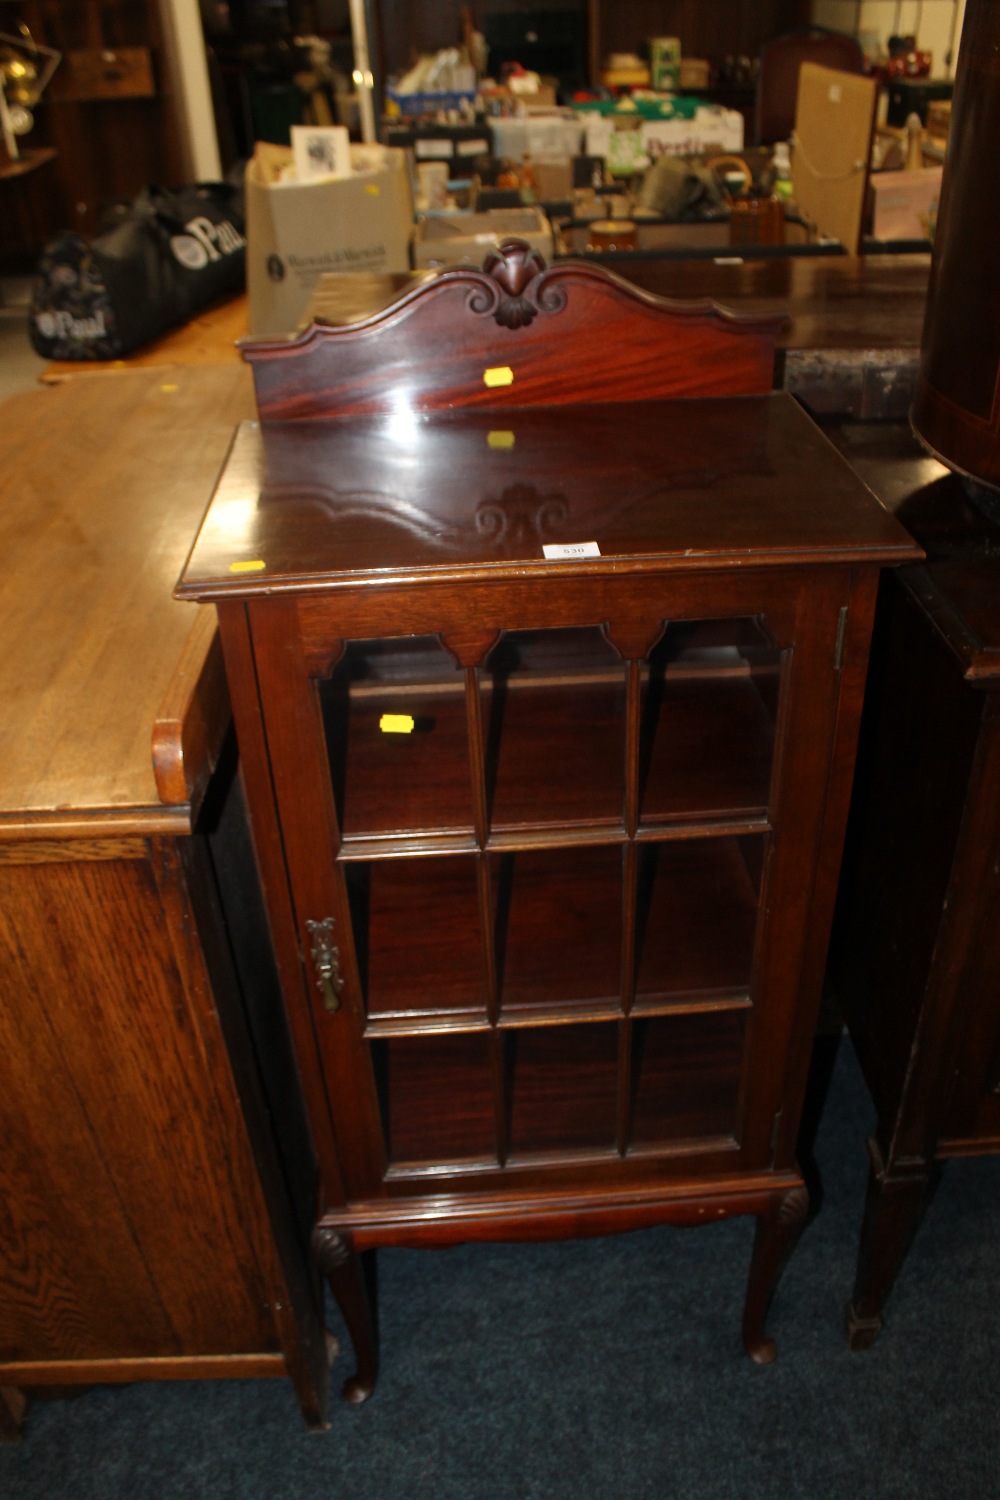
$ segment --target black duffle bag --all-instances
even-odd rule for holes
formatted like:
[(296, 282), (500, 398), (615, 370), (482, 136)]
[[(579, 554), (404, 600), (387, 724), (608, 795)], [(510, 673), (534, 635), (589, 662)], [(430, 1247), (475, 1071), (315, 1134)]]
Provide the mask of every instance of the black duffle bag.
[(173, 190), (151, 187), (141, 192), (114, 226), (91, 241), (74, 232), (62, 233), (45, 247), (34, 276), (29, 317), (29, 333), (33, 349), (44, 358), (55, 360), (104, 360), (122, 358), (171, 329), (186, 322), (213, 299), (242, 290), (245, 284), (245, 219), (241, 184), (198, 183)]

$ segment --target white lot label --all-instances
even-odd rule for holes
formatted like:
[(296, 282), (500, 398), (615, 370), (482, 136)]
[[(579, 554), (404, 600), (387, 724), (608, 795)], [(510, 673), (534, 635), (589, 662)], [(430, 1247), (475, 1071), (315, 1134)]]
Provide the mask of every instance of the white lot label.
[(543, 544), (543, 555), (548, 560), (566, 560), (584, 557), (600, 557), (600, 549), (595, 540), (576, 544)]

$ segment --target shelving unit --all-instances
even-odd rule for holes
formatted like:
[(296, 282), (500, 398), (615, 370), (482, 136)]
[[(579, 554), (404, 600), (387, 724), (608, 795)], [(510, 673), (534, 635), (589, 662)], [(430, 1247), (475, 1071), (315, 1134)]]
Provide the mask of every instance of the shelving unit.
[[(367, 1039), (386, 1037), (380, 1075), (385, 1155), (398, 1173), (401, 1123), (425, 1113), (431, 1121), (425, 1141), (407, 1125), (407, 1161), (440, 1171), (450, 1164), (436, 1118), (416, 1104), (421, 1088), (478, 1072), (482, 1122), (491, 1125), (475, 1154), (493, 1167), (548, 1152), (629, 1153), (637, 1130), (644, 1147), (674, 1140), (688, 1115), (671, 1107), (667, 1035), (683, 1036), (685, 1052), (704, 1063), (718, 1045), (729, 1052), (734, 1085), (750, 986), (760, 887), (771, 828), (768, 815), (782, 655), (760, 622), (751, 619), (671, 625), (636, 674), (598, 628), (503, 632), (480, 666), (465, 670), (428, 639), (350, 642), (330, 678), (317, 684), (338, 818)], [(730, 1087), (728, 1113), (717, 1134), (733, 1142), (737, 1091)], [(411, 726), (408, 732), (381, 732), (385, 713)], [(651, 1076), (661, 1081), (664, 1101), (653, 1108)], [(576, 1102), (573, 1111), (549, 1108), (552, 1097)]]
[[(216, 600), (270, 913), (324, 1181), (313, 1247), (349, 1325), (360, 1365), (344, 1394), (362, 1400), (375, 1384), (376, 1354), (357, 1253), (382, 1245), (444, 1245), (470, 1238), (560, 1237), (750, 1213), (759, 1218), (742, 1331), (753, 1359), (774, 1357), (762, 1324), (775, 1279), (807, 1207), (794, 1150), (834, 884), (878, 565), (914, 550), (789, 397), (768, 395), (775, 322), (740, 324), (705, 303), (687, 309), (644, 296), (601, 269), (565, 263), (550, 270), (514, 243), (479, 271), (445, 271), (360, 328), (314, 329), (295, 344), (251, 347), (262, 425), (241, 431), (179, 590), (183, 597)], [(549, 561), (542, 543), (584, 543), (583, 557)], [(598, 380), (592, 350), (604, 350), (604, 401), (585, 404)], [(475, 411), (485, 372), (500, 370), (487, 407)]]

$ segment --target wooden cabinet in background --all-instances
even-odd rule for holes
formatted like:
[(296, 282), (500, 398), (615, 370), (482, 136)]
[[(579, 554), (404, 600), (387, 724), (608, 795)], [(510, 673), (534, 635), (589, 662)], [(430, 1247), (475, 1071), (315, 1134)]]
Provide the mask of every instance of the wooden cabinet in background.
[[(525, 67), (568, 78), (579, 68), (581, 84), (599, 85), (608, 55), (617, 52), (637, 53), (648, 59), (648, 42), (653, 37), (679, 36), (685, 56), (706, 59), (717, 69), (726, 57), (755, 59), (765, 41), (811, 19), (808, 0), (759, 0), (734, 7), (723, 0), (556, 0), (529, 6), (517, 0), (478, 0), (472, 7), (480, 30), (499, 39), (490, 70), (495, 77), (497, 60), (510, 60), (516, 53)], [(460, 38), (456, 8), (442, 6), (431, 0), (373, 0), (386, 76), (406, 70), (418, 54), (458, 45)]]
[[(317, 1288), (303, 1246), (316, 1197), (309, 1135), (300, 1126), (292, 1172), (266, 1110), (268, 1078), (260, 1060), (281, 1061), (282, 1032), (274, 1027), (273, 971), (232, 750), (226, 748), (228, 704), (213, 623), (207, 614), (192, 632), (190, 614), (170, 599), (171, 582), (235, 421), (251, 406), (244, 370), (218, 369), (91, 374), (6, 401), (0, 426), (0, 535), (4, 560), (0, 623), (5, 649), (0, 667), (0, 1192), (0, 1381), (6, 1430), (23, 1414), (23, 1395), (38, 1387), (154, 1379), (291, 1374), (307, 1421), (322, 1424), (328, 1359)], [(294, 1092), (285, 1087), (284, 1123), (295, 1127)]]
[(883, 1311), (943, 1162), (1000, 1151), (1000, 618), (997, 606), (997, 496), (982, 492), (994, 510), (987, 516), (969, 499), (961, 479), (919, 450), (907, 430), (846, 428), (843, 445), (860, 472), (926, 549), (927, 561), (885, 579), (879, 605), (864, 728), (832, 957), (838, 994), (877, 1112), (856, 1282), (847, 1316), (851, 1347), (868, 1348), (882, 1329)]
[(363, 1400), (375, 1384), (376, 1354), (357, 1253), (383, 1245), (438, 1246), (470, 1239), (560, 1238), (748, 1213), (758, 1219), (742, 1332), (754, 1360), (774, 1358), (763, 1324), (770, 1293), (808, 1203), (794, 1150), (824, 961), (878, 569), (916, 551), (791, 398), (770, 390), (776, 320), (738, 321), (704, 304), (666, 305), (587, 265), (544, 266), (525, 246), (507, 245), (479, 271), (446, 271), (360, 326), (313, 329), (292, 345), (250, 346), (262, 423), (242, 428), (180, 585), (181, 597), (215, 601), (284, 993), (320, 1158), (323, 1199), (313, 1246), (350, 1326), (359, 1365), (344, 1394)]
[(57, 155), (38, 184), (25, 185), (22, 196), (32, 213), (25, 208), (17, 239), (11, 230), (0, 230), (0, 251), (8, 260), (36, 258), (46, 240), (61, 230), (73, 229), (89, 237), (98, 233), (104, 213), (116, 202), (129, 200), (148, 184), (174, 185), (182, 180), (183, 170), (175, 104), (170, 95), (159, 4), (152, 0), (6, 0), (0, 4), (0, 30), (16, 34), (22, 24), (38, 42), (58, 50), (63, 56), (35, 112), (36, 127), (22, 140), (26, 148), (53, 148)]

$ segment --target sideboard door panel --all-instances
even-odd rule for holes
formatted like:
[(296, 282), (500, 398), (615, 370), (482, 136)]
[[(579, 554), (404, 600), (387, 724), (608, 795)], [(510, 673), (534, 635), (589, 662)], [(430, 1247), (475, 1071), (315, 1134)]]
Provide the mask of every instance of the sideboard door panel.
[(0, 865), (0, 1042), (5, 1084), (0, 1092), (0, 1276), (4, 1289), (0, 1363), (247, 1354), (276, 1349), (274, 1322), (263, 1302), (261, 1268), (254, 1261), (250, 1225), (260, 1220), (254, 1180), (234, 1171), (247, 1156), (238, 1115), (219, 1106), (216, 1090), (232, 1092), (220, 1043), (208, 1048), (192, 994), (184, 988), (151, 865), (141, 857), (10, 864), (10, 852)]

